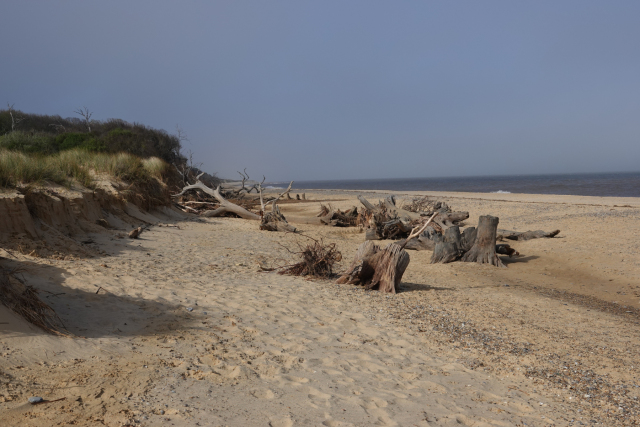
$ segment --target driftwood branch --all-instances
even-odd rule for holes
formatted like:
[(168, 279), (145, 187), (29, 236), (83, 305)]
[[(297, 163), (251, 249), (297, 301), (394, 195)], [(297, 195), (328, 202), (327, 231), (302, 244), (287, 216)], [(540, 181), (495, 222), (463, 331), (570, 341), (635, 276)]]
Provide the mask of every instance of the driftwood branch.
[(252, 220), (261, 220), (260, 215), (251, 212), (237, 205), (226, 200), (220, 193), (220, 185), (214, 190), (210, 188), (200, 181), (199, 180), (194, 184), (185, 186), (179, 194), (174, 195), (174, 197), (180, 196), (191, 190), (199, 190), (216, 199), (220, 203), (220, 207), (214, 210), (206, 211), (200, 216), (209, 217), (218, 217), (228, 213), (232, 213), (242, 218)]
[(418, 227), (414, 228), (414, 229), (405, 241), (398, 245), (402, 248), (404, 248), (410, 240), (420, 235), (427, 227), (435, 217), (438, 213), (434, 213), (428, 221), (426, 221), (424, 225), (416, 232), (415, 231)]

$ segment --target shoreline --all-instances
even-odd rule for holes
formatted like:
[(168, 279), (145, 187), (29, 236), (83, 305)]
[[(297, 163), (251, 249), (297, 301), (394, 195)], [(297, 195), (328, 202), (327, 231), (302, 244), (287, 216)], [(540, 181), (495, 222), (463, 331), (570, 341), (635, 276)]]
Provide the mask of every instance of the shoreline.
[(332, 189), (297, 189), (292, 189), (292, 193), (300, 193), (304, 192), (312, 193), (317, 192), (335, 194), (383, 194), (387, 195), (392, 194), (400, 196), (413, 197), (426, 195), (436, 198), (467, 199), (478, 199), (492, 201), (498, 201), (528, 203), (544, 203), (567, 204), (598, 206), (627, 207), (640, 207), (640, 197), (596, 196), (564, 195), (537, 194), (523, 193), (495, 193), (436, 191), (398, 191), (376, 190), (354, 190)]

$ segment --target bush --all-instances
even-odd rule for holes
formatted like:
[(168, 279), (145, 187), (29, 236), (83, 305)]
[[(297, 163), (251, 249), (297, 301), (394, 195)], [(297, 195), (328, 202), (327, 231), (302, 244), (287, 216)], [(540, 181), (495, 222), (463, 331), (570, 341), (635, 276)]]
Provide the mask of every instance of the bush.
[(22, 119), (16, 130), (12, 132), (10, 115), (8, 110), (0, 110), (0, 148), (4, 148), (29, 153), (53, 154), (61, 151), (79, 148), (95, 152), (106, 152), (110, 153), (125, 152), (141, 157), (157, 157), (169, 163), (178, 162), (184, 159), (180, 153), (181, 146), (179, 139), (163, 130), (153, 129), (137, 123), (132, 124), (120, 119), (110, 119), (106, 121), (90, 121), (92, 133), (87, 133), (86, 123), (78, 118), (64, 118), (56, 116), (29, 114), (13, 110), (14, 116)]
[(33, 153), (52, 154), (58, 151), (56, 143), (56, 139), (55, 135), (41, 132), (30, 132), (16, 131), (0, 136), (0, 148), (27, 153)]

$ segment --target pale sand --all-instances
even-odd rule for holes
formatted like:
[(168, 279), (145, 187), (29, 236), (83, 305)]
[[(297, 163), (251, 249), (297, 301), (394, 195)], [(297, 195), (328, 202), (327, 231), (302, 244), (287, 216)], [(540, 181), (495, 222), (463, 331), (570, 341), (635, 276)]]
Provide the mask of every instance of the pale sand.
[[(12, 253), (18, 260), (3, 260), (3, 265), (24, 267), (24, 279), (43, 291), (40, 295), (57, 310), (71, 332), (85, 339), (53, 337), (37, 330), (0, 307), (0, 402), (0, 425), (69, 425), (219, 426), (464, 425), (592, 425), (591, 419), (611, 426), (637, 423), (639, 318), (640, 276), (640, 200), (557, 196), (439, 193), (453, 208), (471, 212), (470, 226), (483, 214), (499, 215), (501, 229), (562, 229), (559, 237), (511, 244), (525, 256), (510, 260), (506, 269), (462, 263), (429, 265), (430, 252), (413, 252), (398, 296), (367, 292), (352, 286), (258, 272), (256, 261), (275, 262), (288, 254), (278, 244), (293, 247), (299, 236), (257, 230), (257, 223), (239, 219), (171, 222), (181, 228), (153, 227), (138, 240), (118, 239), (114, 233), (92, 234), (99, 247), (112, 256), (67, 261), (47, 260)], [(340, 268), (346, 266), (364, 237), (358, 230), (302, 225), (306, 234), (336, 243), (344, 255)], [(353, 192), (306, 192), (309, 199), (331, 198), (335, 207), (359, 206)], [(317, 201), (281, 205), (285, 215), (315, 214), (320, 206)], [(34, 406), (25, 403), (30, 396), (67, 400)], [(378, 195), (366, 191), (366, 197), (375, 201)]]

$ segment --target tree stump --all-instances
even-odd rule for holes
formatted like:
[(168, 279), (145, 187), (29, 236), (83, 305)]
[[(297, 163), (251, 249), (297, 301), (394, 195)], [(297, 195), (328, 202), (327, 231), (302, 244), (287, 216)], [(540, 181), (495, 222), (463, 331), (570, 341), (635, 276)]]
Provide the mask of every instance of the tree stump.
[(462, 233), (460, 243), (460, 248), (463, 253), (468, 252), (473, 246), (475, 242), (477, 234), (477, 229), (474, 227), (467, 227)]
[(280, 211), (279, 207), (274, 204), (272, 211), (264, 214), (262, 218), (260, 226), (260, 230), (275, 231), (296, 232), (296, 228), (288, 223), (285, 217)]
[[(443, 241), (443, 237), (441, 233), (437, 231), (432, 227), (425, 228), (427, 229), (416, 238), (409, 241), (405, 243), (405, 249), (418, 250), (429, 250), (434, 251), (436, 244)], [(401, 241), (397, 243), (401, 245), (406, 241)]]
[(381, 292), (396, 293), (400, 282), (410, 260), (408, 253), (398, 244), (392, 243), (382, 249), (371, 241), (367, 241), (359, 246), (353, 261), (347, 272), (338, 279), (335, 283), (346, 283), (364, 286), (367, 289), (377, 289)]
[(436, 243), (431, 260), (431, 264), (438, 263), (447, 263), (455, 261), (461, 256), (462, 252), (460, 248), (461, 244), (461, 235), (458, 226), (452, 226), (445, 231), (443, 242)]
[(461, 258), (462, 262), (476, 262), (482, 264), (489, 264), (500, 267), (504, 267), (504, 265), (496, 253), (496, 242), (497, 226), (499, 221), (499, 217), (487, 216), (480, 216), (477, 231), (477, 235), (474, 243), (470, 250)]

